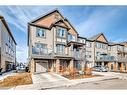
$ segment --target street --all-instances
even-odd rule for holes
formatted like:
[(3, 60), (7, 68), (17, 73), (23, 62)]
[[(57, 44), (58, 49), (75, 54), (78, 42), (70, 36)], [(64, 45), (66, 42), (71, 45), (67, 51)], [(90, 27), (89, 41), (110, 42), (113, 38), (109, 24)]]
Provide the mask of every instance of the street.
[(57, 89), (62, 90), (70, 90), (68, 89), (73, 90), (73, 89), (80, 90), (86, 90), (84, 89), (89, 90), (93, 90), (91, 89), (98, 90), (115, 90), (116, 89), (127, 90), (127, 80), (113, 79), (109, 80), (106, 80), (95, 82), (84, 83), (80, 84), (67, 87), (52, 88), (51, 91), (52, 89), (55, 90), (59, 90)]

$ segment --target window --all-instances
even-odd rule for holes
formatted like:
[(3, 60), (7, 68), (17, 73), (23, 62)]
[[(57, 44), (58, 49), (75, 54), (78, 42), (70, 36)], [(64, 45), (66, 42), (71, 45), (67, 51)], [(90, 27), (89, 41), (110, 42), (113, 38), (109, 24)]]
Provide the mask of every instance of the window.
[(7, 43), (5, 49), (6, 47), (6, 53), (8, 53), (9, 52), (8, 47)]
[(98, 42), (96, 42), (96, 46), (97, 48), (101, 48), (102, 46), (101, 47), (102, 44)]
[(60, 44), (58, 44), (57, 47), (57, 52), (60, 53), (64, 53), (65, 47), (64, 45)]
[(66, 29), (60, 28), (58, 28), (57, 31), (57, 36), (61, 37), (65, 37), (66, 33)]
[(74, 36), (69, 33), (68, 34), (68, 41), (75, 41), (75, 36)]
[(108, 46), (108, 50), (110, 51), (111, 50), (111, 46)]
[(46, 37), (46, 33), (44, 29), (40, 28), (37, 28), (36, 35), (36, 37)]
[(91, 47), (91, 43), (90, 42), (86, 42), (86, 47)]
[(122, 51), (123, 49), (123, 47), (121, 46), (117, 46), (117, 49)]

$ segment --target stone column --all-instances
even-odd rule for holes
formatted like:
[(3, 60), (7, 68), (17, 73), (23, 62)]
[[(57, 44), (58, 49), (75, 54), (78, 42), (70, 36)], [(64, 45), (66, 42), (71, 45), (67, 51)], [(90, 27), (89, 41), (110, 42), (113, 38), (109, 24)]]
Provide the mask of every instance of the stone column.
[(84, 71), (85, 65), (86, 64), (84, 61), (81, 62), (82, 66), (81, 68), (83, 68), (80, 70)]
[(108, 64), (109, 72), (111, 69), (111, 62), (109, 62)]
[(35, 68), (35, 63), (34, 59), (31, 59), (30, 64), (30, 73), (33, 74), (34, 74), (35, 70), (36, 66)]
[(74, 67), (74, 59), (71, 59), (70, 64), (70, 70), (73, 71)]
[(60, 60), (58, 58), (56, 61), (56, 73), (59, 73), (60, 69)]
[(117, 71), (117, 62), (114, 62), (114, 71)]
[(126, 65), (126, 73), (127, 71), (127, 63), (125, 63)]
[(104, 66), (104, 62), (102, 62), (102, 66)]
[(124, 63), (121, 63), (120, 72), (124, 72)]

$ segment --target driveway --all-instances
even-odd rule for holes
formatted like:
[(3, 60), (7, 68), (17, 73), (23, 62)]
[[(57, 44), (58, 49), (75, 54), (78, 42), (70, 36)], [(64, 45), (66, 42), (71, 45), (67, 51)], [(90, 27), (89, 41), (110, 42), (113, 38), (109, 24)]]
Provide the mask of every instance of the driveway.
[(43, 89), (41, 90), (47, 89), (59, 87), (60, 88), (65, 86), (69, 87), (67, 86), (77, 85), (83, 83), (93, 82), (98, 81), (110, 79), (117, 78), (113, 76), (103, 76), (88, 78), (78, 79), (74, 80), (70, 80), (66, 78), (62, 77), (62, 76), (55, 73), (39, 73), (41, 74), (36, 74), (32, 76), (33, 80), (33, 84), (27, 85), (18, 86), (11, 89), (24, 89), (22, 90), (27, 89), (25, 90), (30, 89)]

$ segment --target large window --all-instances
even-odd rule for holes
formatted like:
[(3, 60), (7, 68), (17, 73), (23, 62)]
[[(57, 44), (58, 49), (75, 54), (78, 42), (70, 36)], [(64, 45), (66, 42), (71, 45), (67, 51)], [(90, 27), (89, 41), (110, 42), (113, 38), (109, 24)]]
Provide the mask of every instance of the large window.
[(66, 29), (62, 28), (58, 28), (57, 31), (57, 36), (62, 37), (66, 37)]
[(37, 28), (36, 35), (36, 37), (46, 37), (46, 33), (45, 29), (39, 28)]
[(103, 44), (96, 42), (96, 46), (97, 48), (101, 48), (101, 45)]
[(57, 46), (57, 53), (64, 53), (65, 47), (65, 46), (61, 44), (57, 44), (56, 48)]
[(102, 43), (96, 42), (96, 47), (98, 48), (107, 49), (107, 45)]
[(86, 43), (86, 47), (91, 47), (91, 43), (87, 41)]
[(68, 41), (75, 41), (75, 36), (74, 36), (69, 33), (68, 34)]

